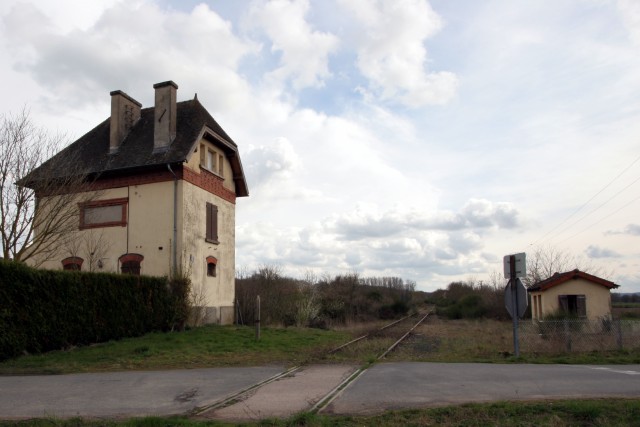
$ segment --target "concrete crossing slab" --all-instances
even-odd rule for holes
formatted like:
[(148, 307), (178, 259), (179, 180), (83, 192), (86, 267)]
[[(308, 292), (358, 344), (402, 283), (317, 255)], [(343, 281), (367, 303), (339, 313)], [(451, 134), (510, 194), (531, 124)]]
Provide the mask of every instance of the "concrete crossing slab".
[(279, 418), (288, 417), (297, 413), (308, 410), (316, 403), (323, 398), (352, 373), (356, 370), (357, 366), (347, 365), (316, 365), (306, 367), (274, 382), (266, 385), (252, 392), (236, 403), (227, 407), (211, 411), (200, 416), (206, 418), (230, 421), (258, 420), (266, 418)]

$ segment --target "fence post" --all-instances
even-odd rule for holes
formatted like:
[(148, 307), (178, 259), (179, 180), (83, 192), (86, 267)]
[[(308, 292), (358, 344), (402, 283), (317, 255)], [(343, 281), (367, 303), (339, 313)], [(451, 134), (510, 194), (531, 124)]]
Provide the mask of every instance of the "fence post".
[(260, 301), (260, 297), (259, 294), (256, 298), (256, 312), (255, 329), (255, 336), (256, 342), (260, 340), (260, 321), (261, 312)]
[(623, 340), (622, 329), (621, 320), (617, 319), (615, 322), (617, 329), (617, 342), (618, 348), (619, 350), (623, 350)]
[(567, 352), (571, 352), (572, 349), (571, 334), (569, 326), (569, 321), (568, 319), (564, 319), (564, 330), (566, 342)]

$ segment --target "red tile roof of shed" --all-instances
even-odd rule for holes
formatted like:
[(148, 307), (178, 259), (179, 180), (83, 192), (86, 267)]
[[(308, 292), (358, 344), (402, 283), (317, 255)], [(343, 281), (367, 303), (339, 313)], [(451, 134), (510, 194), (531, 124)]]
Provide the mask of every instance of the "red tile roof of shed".
[(581, 271), (577, 269), (571, 271), (562, 273), (556, 273), (548, 279), (539, 282), (535, 284), (528, 289), (530, 291), (543, 291), (571, 280), (582, 279), (605, 287), (609, 289), (614, 289), (620, 286), (612, 282), (590, 274)]

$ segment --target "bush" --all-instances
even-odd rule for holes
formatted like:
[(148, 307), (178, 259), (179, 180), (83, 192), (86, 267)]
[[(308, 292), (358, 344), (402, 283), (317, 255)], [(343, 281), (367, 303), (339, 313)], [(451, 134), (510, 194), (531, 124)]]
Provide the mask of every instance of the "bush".
[(166, 330), (183, 321), (179, 307), (183, 296), (174, 287), (168, 286), (166, 278), (126, 275), (61, 271), (37, 270), (15, 262), (0, 261), (0, 360), (26, 353), (37, 353), (74, 346), (108, 341), (125, 337), (138, 336), (153, 330)]
[(443, 315), (451, 319), (474, 318), (479, 318), (484, 316), (487, 311), (483, 304), (482, 299), (479, 295), (474, 294), (470, 294), (464, 296), (456, 303), (445, 308), (437, 310), (439, 315)]

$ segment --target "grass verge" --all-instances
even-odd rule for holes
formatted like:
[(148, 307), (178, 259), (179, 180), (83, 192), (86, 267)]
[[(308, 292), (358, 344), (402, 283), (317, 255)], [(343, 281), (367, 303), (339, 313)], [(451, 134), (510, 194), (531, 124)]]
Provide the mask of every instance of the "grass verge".
[(184, 417), (157, 417), (122, 420), (86, 420), (78, 418), (66, 420), (50, 419), (41, 419), (21, 421), (0, 421), (0, 427), (77, 427), (81, 426), (130, 427), (173, 427), (228, 426), (232, 425), (245, 426), (273, 426), (277, 427), (308, 426), (312, 427), (337, 426), (347, 427), (366, 426), (506, 426), (640, 426), (640, 400), (603, 399), (601, 400), (572, 400), (525, 402), (503, 402), (487, 404), (471, 404), (416, 410), (391, 411), (381, 415), (364, 417), (318, 415), (306, 413), (283, 420), (269, 419), (256, 422), (238, 423), (231, 424), (217, 421), (205, 421), (195, 420)]
[(63, 373), (138, 370), (178, 369), (208, 367), (262, 365), (276, 363), (282, 363), (286, 365), (296, 365), (316, 357), (349, 338), (349, 333), (314, 329), (290, 328), (262, 328), (260, 341), (255, 340), (254, 329), (249, 327), (208, 325), (183, 332), (157, 333), (100, 344), (37, 355), (27, 355), (0, 363), (0, 375), (33, 374), (59, 374)]

